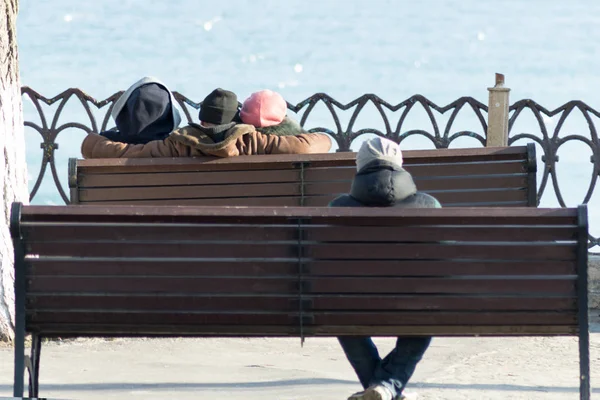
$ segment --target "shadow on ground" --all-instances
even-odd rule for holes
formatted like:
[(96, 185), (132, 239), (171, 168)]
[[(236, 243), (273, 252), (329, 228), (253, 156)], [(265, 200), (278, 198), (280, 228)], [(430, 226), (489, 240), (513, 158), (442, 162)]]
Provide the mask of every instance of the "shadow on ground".
[[(121, 383), (117, 382), (107, 383), (73, 384), (40, 384), (40, 391), (111, 391), (122, 390), (126, 391), (139, 390), (179, 390), (220, 389), (253, 389), (288, 386), (322, 385), (335, 384), (356, 384), (356, 381), (333, 379), (293, 379), (287, 380), (252, 382), (176, 383), (171, 382), (155, 383)], [(409, 386), (413, 388), (434, 389), (465, 390), (500, 391), (513, 392), (569, 393), (578, 392), (580, 388), (572, 387), (548, 386), (533, 386), (502, 384), (461, 384), (412, 382)], [(12, 390), (12, 386), (6, 385), (0, 385), (0, 391), (7, 391)], [(600, 393), (600, 389), (594, 389), (592, 393)]]

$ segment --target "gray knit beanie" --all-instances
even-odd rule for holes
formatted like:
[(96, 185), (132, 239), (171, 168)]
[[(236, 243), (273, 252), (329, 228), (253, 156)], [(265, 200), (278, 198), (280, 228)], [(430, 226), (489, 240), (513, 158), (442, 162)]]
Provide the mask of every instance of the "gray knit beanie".
[(366, 165), (375, 160), (386, 160), (400, 167), (403, 165), (403, 159), (401, 150), (399, 145), (391, 140), (379, 137), (378, 137), (364, 141), (358, 153), (356, 159), (357, 170), (359, 171)]

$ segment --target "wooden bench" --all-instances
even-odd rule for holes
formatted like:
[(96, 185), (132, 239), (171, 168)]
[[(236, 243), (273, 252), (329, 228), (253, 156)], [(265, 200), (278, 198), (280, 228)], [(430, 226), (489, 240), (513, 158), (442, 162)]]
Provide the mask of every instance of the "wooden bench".
[[(315, 155), (246, 156), (223, 159), (206, 158), (70, 160), (69, 181), (72, 204), (192, 205), (269, 206), (325, 206), (338, 194), (348, 192), (355, 173), (355, 153), (331, 153)], [(432, 194), (445, 206), (537, 206), (535, 145), (503, 148), (452, 149), (404, 151), (405, 168), (414, 175), (419, 190)]]
[[(580, 337), (581, 399), (589, 399), (589, 344), (587, 302), (587, 209), (485, 208), (408, 209), (378, 208), (246, 207), (54, 206), (54, 207), (13, 205), (11, 228), (15, 249), (16, 324), (15, 355), (15, 397), (23, 394), (24, 364), (30, 365), (32, 398), (38, 395), (41, 337), (150, 336), (289, 336), (392, 335), (475, 336), (572, 335)], [(32, 334), (32, 357), (25, 357), (24, 334)]]

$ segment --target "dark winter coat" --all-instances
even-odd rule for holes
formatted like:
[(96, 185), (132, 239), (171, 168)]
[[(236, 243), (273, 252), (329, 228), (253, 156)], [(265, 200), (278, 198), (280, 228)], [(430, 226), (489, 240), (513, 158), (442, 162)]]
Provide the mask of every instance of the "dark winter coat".
[(330, 202), (329, 207), (389, 207), (412, 208), (441, 208), (440, 202), (432, 196), (418, 191), (411, 175), (404, 169), (387, 161), (377, 160), (368, 164), (357, 173), (352, 183), (350, 193), (342, 195)]

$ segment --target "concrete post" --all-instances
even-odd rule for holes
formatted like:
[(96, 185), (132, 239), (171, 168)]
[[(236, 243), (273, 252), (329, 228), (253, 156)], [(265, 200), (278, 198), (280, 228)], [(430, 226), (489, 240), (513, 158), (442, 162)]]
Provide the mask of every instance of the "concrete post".
[(0, 204), (0, 334), (0, 339), (13, 339), (14, 323), (14, 287), (13, 246), (9, 228), (9, 220), (12, 201), (28, 202), (28, 191), (25, 152), (24, 127), (22, 110), (16, 28), (18, 0), (0, 0), (0, 155), (0, 187), (3, 193), (3, 198)]
[(510, 88), (504, 88), (504, 74), (495, 73), (496, 81), (494, 88), (488, 88), (489, 94), (488, 123), (486, 143), (486, 147), (500, 147), (508, 145), (509, 97)]

